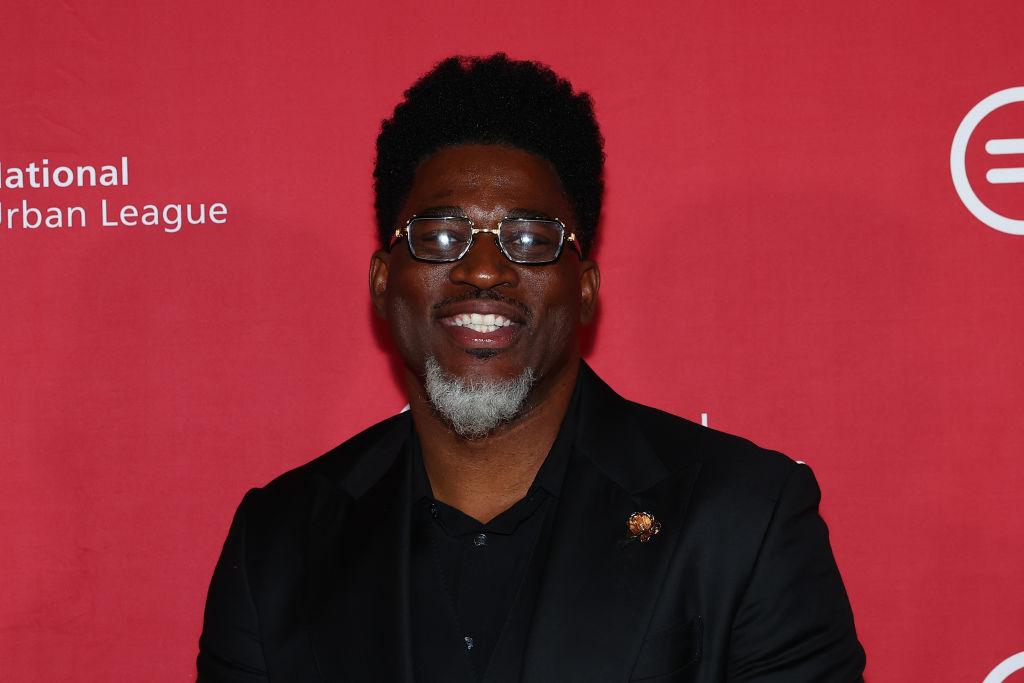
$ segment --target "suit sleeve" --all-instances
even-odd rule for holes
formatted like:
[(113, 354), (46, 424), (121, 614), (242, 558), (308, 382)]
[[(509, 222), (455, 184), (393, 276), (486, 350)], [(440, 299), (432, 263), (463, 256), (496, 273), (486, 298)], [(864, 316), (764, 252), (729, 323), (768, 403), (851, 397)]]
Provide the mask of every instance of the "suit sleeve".
[(751, 578), (737, 612), (731, 635), (728, 680), (789, 683), (847, 683), (861, 681), (865, 662), (864, 652), (856, 637), (851, 608), (829, 544), (827, 527), (818, 513), (820, 490), (811, 470), (802, 464), (793, 469), (782, 488), (755, 564)]
[(236, 512), (212, 578), (207, 599), (197, 662), (199, 683), (264, 683), (268, 681), (260, 636), (257, 611), (250, 594), (245, 561), (246, 513), (256, 494), (255, 490), (248, 492)]

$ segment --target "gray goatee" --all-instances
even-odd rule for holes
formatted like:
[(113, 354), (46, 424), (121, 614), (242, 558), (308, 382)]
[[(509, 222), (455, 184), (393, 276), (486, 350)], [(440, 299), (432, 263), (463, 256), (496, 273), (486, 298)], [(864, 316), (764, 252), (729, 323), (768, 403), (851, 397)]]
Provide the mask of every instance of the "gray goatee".
[(477, 439), (486, 436), (500, 425), (512, 419), (520, 412), (535, 378), (533, 370), (527, 367), (518, 377), (506, 380), (494, 380), (479, 378), (462, 379), (445, 373), (434, 357), (428, 357), (425, 364), (425, 387), (428, 397), (434, 408), (458, 435), (467, 439)]

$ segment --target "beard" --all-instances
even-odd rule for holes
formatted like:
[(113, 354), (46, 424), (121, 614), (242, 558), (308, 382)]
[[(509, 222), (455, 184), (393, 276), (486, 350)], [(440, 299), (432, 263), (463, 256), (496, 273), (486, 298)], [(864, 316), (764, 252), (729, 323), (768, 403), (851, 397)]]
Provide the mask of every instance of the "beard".
[(526, 368), (519, 376), (505, 380), (496, 380), (477, 378), (464, 379), (447, 374), (441, 368), (435, 358), (431, 356), (425, 361), (425, 390), (434, 409), (455, 433), (466, 439), (477, 439), (487, 436), (498, 427), (519, 415), (535, 379), (533, 368)]

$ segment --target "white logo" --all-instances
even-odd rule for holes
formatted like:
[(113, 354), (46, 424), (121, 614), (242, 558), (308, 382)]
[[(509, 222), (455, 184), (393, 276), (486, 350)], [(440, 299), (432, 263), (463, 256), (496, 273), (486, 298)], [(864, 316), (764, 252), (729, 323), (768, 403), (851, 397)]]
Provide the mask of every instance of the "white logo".
[(994, 668), (986, 677), (982, 683), (1003, 683), (1012, 674), (1019, 671), (1024, 670), (1024, 652), (1020, 652), (1009, 657)]
[[(1008, 104), (1024, 102), (1024, 87), (1014, 87), (997, 92), (985, 98), (971, 109), (960, 124), (953, 139), (950, 156), (950, 170), (956, 191), (966, 208), (979, 220), (991, 228), (1009, 234), (1024, 235), (1024, 220), (1006, 217), (992, 210), (981, 201), (971, 186), (966, 173), (966, 154), (968, 142), (972, 134), (981, 121), (994, 111)], [(990, 155), (1024, 154), (1024, 138), (1012, 139), (995, 139), (986, 141), (985, 150)], [(986, 180), (991, 184), (1024, 183), (1024, 168), (991, 168), (986, 175)]]

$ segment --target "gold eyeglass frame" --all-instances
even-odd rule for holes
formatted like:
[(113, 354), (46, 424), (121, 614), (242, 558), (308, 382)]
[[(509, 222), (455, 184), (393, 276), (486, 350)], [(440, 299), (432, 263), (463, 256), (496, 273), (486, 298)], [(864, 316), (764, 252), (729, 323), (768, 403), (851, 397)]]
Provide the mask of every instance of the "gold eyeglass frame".
[[(566, 225), (559, 219), (521, 218), (504, 218), (498, 222), (495, 228), (478, 228), (469, 217), (461, 216), (421, 216), (413, 215), (403, 227), (396, 229), (388, 248), (392, 248), (397, 240), (405, 237), (410, 253), (415, 259), (430, 263), (452, 263), (461, 260), (471, 249), (478, 233), (494, 234), (496, 244), (503, 255), (511, 262), (522, 265), (543, 265), (556, 262), (560, 257), (566, 242), (572, 243), (582, 260), (582, 251), (574, 231), (567, 233)], [(471, 230), (470, 239), (457, 257), (443, 259), (426, 258), (416, 254), (412, 242), (410, 228), (415, 220), (429, 220), (458, 221), (469, 225)], [(507, 251), (500, 238), (502, 226), (513, 222), (537, 222), (558, 225), (560, 236), (559, 244), (552, 258), (542, 261), (532, 261), (513, 258)]]

